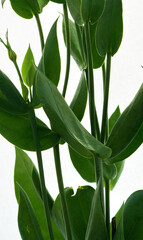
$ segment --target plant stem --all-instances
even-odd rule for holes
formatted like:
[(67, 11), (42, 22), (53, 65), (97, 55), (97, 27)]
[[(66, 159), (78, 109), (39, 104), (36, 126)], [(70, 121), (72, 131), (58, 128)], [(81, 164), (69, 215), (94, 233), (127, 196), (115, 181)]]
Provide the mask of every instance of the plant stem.
[(40, 141), (39, 139), (37, 125), (36, 120), (35, 113), (33, 108), (30, 108), (29, 111), (29, 115), (31, 123), (32, 130), (35, 143), (37, 156), (39, 170), (41, 185), (42, 195), (44, 206), (46, 216), (47, 224), (49, 232), (50, 240), (54, 240), (54, 237), (52, 227), (50, 213), (49, 205), (47, 195), (45, 182), (43, 166), (42, 159), (41, 149), (40, 145)]
[(61, 165), (60, 160), (59, 145), (56, 145), (54, 148), (54, 155), (56, 171), (58, 183), (59, 189), (61, 200), (62, 207), (65, 223), (66, 228), (67, 240), (72, 240), (72, 237), (70, 225), (70, 219), (69, 217), (67, 205), (65, 196), (63, 180), (62, 175)]
[(105, 86), (106, 76), (105, 63), (103, 63), (102, 67), (102, 71), (103, 85), (103, 94), (105, 90)]
[(77, 24), (75, 23), (76, 30), (79, 44), (82, 58), (83, 62), (84, 69), (86, 66), (86, 55), (84, 47), (83, 38), (81, 30), (81, 27)]
[(107, 63), (106, 74), (105, 85), (104, 96), (103, 111), (102, 121), (101, 132), (101, 142), (104, 143), (105, 139), (106, 132), (107, 128), (108, 112), (108, 104), (109, 92), (110, 78), (111, 62), (111, 56), (108, 52), (107, 54)]
[(67, 55), (66, 70), (64, 85), (62, 94), (63, 96), (64, 97), (65, 97), (68, 83), (70, 68), (70, 37), (69, 26), (69, 22), (68, 13), (67, 4), (63, 4), (64, 17), (65, 25), (65, 33), (66, 39)]
[[(88, 77), (89, 95), (89, 103), (90, 115), (91, 133), (95, 138), (96, 136), (96, 130), (99, 129), (98, 119), (97, 116), (95, 104), (94, 99), (94, 86), (93, 67), (92, 57), (91, 44), (89, 27), (89, 23), (86, 23), (84, 27), (85, 31), (86, 48), (87, 52), (87, 59)], [(94, 156), (95, 164), (96, 178), (97, 184), (100, 178), (101, 180), (101, 186), (100, 191), (101, 203), (103, 211), (104, 213), (104, 198), (103, 179), (103, 174), (102, 163), (101, 159), (95, 158)]]
[(19, 78), (21, 84), (23, 84), (23, 79), (20, 72), (17, 62), (15, 60), (14, 65), (17, 71)]
[(106, 210), (106, 224), (108, 236), (108, 239), (110, 239), (110, 184), (109, 180), (106, 179), (105, 182), (105, 196)]
[(44, 37), (41, 23), (40, 19), (38, 14), (35, 14), (35, 16), (38, 28), (39, 32), (40, 39), (41, 45), (41, 49), (43, 52), (44, 46)]

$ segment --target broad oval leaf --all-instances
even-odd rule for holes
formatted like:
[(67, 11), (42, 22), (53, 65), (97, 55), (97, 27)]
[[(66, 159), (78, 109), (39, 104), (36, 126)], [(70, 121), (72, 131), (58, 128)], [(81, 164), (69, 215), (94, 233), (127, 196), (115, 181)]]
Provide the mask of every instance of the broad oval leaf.
[[(143, 140), (143, 88), (143, 84), (142, 84), (138, 92), (133, 100), (130, 104), (125, 110), (120, 117), (114, 126), (107, 142), (107, 146), (109, 146), (112, 150), (112, 154), (110, 158), (108, 160), (109, 163), (114, 163), (123, 160), (132, 154), (141, 144)], [(135, 121), (135, 117), (136, 115), (136, 119)]]
[(105, 220), (102, 209), (101, 205), (100, 194), (100, 181), (99, 181), (93, 197), (90, 214), (88, 222), (88, 225), (86, 233), (85, 240), (89, 240), (98, 239), (106, 240), (108, 239), (107, 235), (107, 231), (106, 227)]
[(72, 17), (73, 17), (74, 21), (79, 25), (82, 25), (83, 23), (83, 21), (81, 13), (81, 6), (82, 0), (67, 0), (68, 7)]
[[(2, 109), (0, 109), (0, 134), (10, 142), (16, 146), (22, 149), (30, 151), (36, 151), (35, 147), (35, 143), (33, 139), (33, 135), (31, 127), (31, 125), (28, 114), (21, 115), (17, 115), (10, 113), (7, 112)], [(41, 120), (37, 119), (37, 122), (39, 137), (40, 138), (41, 150), (45, 150), (54, 146), (58, 143), (59, 139), (59, 137), (44, 124)]]
[(70, 107), (76, 116), (79, 120), (80, 121), (81, 121), (84, 115), (85, 110), (87, 101), (87, 84), (85, 76), (85, 74), (83, 71), (82, 74), (76, 91), (72, 101), (70, 105)]
[(53, 25), (48, 35), (43, 52), (42, 57), (39, 64), (38, 69), (44, 73), (57, 87), (59, 81), (61, 68), (61, 63), (59, 49), (58, 45), (57, 32), (57, 20), (56, 20)]
[(99, 53), (101, 56), (105, 56), (107, 52), (111, 54), (113, 56), (118, 50), (121, 43), (123, 31), (122, 9), (122, 1), (120, 0), (115, 0), (117, 1), (111, 0), (106, 0), (105, 8), (102, 16), (101, 17), (98, 22), (96, 36), (96, 43), (97, 49)]
[(0, 72), (0, 108), (5, 109), (3, 110), (7, 111), (11, 113), (18, 114), (23, 114), (28, 112), (28, 106), (23, 99), (21, 95), (14, 85), (6, 75), (1, 71)]
[[(81, 50), (79, 43), (76, 27), (74, 22), (69, 19), (69, 26), (70, 36), (71, 52), (70, 50), (71, 54), (71, 55), (81, 70), (82, 69), (85, 67), (84, 61), (82, 57)], [(65, 24), (63, 19), (63, 33), (65, 45), (66, 43), (65, 38), (66, 40), (65, 33)]]
[(30, 87), (32, 86), (34, 81), (34, 77), (36, 72), (35, 62), (34, 58), (30, 45), (29, 46), (25, 56), (22, 66), (22, 76), (24, 81), (26, 85)]
[[(72, 239), (74, 240), (78, 240), (85, 239), (85, 235), (87, 227), (90, 211), (93, 196), (95, 191), (92, 187), (88, 186), (83, 186), (78, 188), (76, 193), (74, 195), (74, 192), (72, 188), (66, 188), (65, 191), (66, 201), (67, 203), (71, 226), (72, 232)], [(61, 203), (60, 196), (59, 194), (54, 203), (52, 211), (52, 215), (58, 227), (66, 238), (66, 235), (65, 230), (63, 217)]]
[[(79, 154), (75, 151), (69, 146), (68, 145), (71, 160), (75, 168), (78, 172), (82, 178), (88, 182), (96, 182), (95, 167), (94, 160), (92, 156), (89, 158), (83, 156)], [(108, 165), (103, 162), (103, 172), (104, 178), (109, 179), (114, 179), (116, 177), (117, 171), (116, 166), (115, 168), (114, 164), (110, 165)]]
[(66, 0), (49, 0), (56, 3), (62, 4), (66, 3)]
[(50, 121), (55, 132), (61, 136), (69, 145), (82, 155), (86, 157), (92, 156), (92, 152), (93, 153), (101, 158), (106, 158), (111, 155), (111, 150), (105, 146), (97, 140), (83, 127), (70, 108), (67, 104), (65, 100), (59, 92), (54, 84), (49, 80), (39, 71), (38, 72), (36, 78), (36, 85), (37, 97), (38, 95), (40, 101), (43, 106), (44, 110)]
[[(49, 237), (47, 225), (44, 208), (42, 199), (40, 183), (39, 179), (39, 175), (32, 161), (29, 157), (25, 152), (18, 148), (16, 148), (16, 155), (15, 168), (14, 175), (15, 189), (15, 193), (18, 203), (20, 202), (20, 194), (18, 186), (18, 184), (21, 186), (27, 195), (31, 203), (38, 221), (39, 223), (42, 234), (45, 240), (49, 239)], [(52, 225), (54, 233), (54, 235), (56, 239), (63, 240), (63, 237), (52, 220)], [(50, 209), (51, 212), (53, 204), (53, 199), (47, 191), (48, 200)]]
[(34, 210), (28, 197), (24, 190), (23, 190), (21, 186), (19, 186), (20, 192), (20, 199), (18, 217), (18, 223), (21, 236), (23, 240), (44, 240), (44, 238), (43, 238), (39, 224), (35, 214)]
[(84, 22), (84, 23), (88, 23), (90, 19), (91, 15), (91, 10), (93, 6), (92, 5), (93, 0), (88, 1), (90, 0), (81, 0), (82, 4), (81, 5), (81, 10), (82, 18)]
[(33, 15), (35, 15), (41, 13), (44, 6), (46, 6), (49, 1), (50, 0), (25, 0), (27, 1), (23, 0), (18, 1), (16, 0), (10, 0), (11, 5), (14, 11), (19, 15), (24, 18), (29, 19), (33, 17)]

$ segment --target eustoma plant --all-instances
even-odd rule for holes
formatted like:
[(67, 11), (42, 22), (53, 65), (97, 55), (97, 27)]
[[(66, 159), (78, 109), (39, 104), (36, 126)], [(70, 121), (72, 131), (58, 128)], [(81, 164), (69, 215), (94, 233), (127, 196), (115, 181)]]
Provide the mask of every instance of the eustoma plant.
[[(57, 33), (57, 25), (58, 19), (55, 20), (45, 42), (39, 15), (45, 6), (48, 8), (49, 0), (10, 0), (13, 10), (22, 17), (28, 19), (35, 17), (39, 32), (42, 54), (38, 65), (36, 66), (33, 54), (30, 45), (27, 51), (20, 71), (17, 61), (17, 56), (12, 47), (6, 33), (6, 42), (1, 39), (2, 44), (7, 48), (9, 57), (17, 71), (21, 86), (21, 94), (12, 82), (4, 73), (0, 70), (0, 134), (15, 146), (16, 154), (15, 170), (14, 175), (15, 193), (19, 207), (18, 218), (19, 231), (23, 240), (111, 240), (136, 240), (143, 240), (143, 190), (138, 191), (132, 194), (111, 221), (110, 212), (110, 192), (115, 186), (122, 172), (125, 160), (139, 148), (143, 140), (143, 86), (142, 84), (133, 100), (121, 114), (119, 105), (109, 118), (108, 113), (108, 106), (110, 83), (110, 77), (112, 57), (116, 54), (121, 44), (123, 32), (122, 5), (122, 0), (51, 0), (56, 4), (60, 4), (63, 9), (63, 36), (67, 51), (67, 60), (64, 85), (61, 93), (58, 89), (61, 67), (61, 61)], [(95, 183), (95, 189), (89, 185), (78, 188), (75, 194), (72, 188), (64, 188), (64, 180), (62, 175), (60, 145), (67, 144), (70, 158), (75, 168), (85, 181)], [(53, 148), (55, 168), (59, 190), (59, 194), (54, 201), (46, 186), (43, 166), (42, 151)], [(78, 86), (70, 105), (67, 104), (66, 99), (70, 69), (70, 61), (71, 55), (79, 67), (81, 74)], [(102, 121), (100, 125), (95, 98), (96, 91), (95, 81), (97, 68), (101, 68), (103, 79), (103, 106)], [(87, 99), (89, 104), (90, 133), (85, 128), (81, 122), (86, 109)], [(50, 128), (40, 119), (36, 117), (36, 108), (43, 108), (50, 123)], [(23, 150), (37, 152), (38, 171), (32, 161)]]

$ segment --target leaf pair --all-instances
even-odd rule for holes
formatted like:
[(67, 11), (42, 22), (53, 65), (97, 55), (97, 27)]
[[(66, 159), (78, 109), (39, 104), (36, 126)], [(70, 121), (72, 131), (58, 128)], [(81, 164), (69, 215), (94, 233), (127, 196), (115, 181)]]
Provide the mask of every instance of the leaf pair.
[(33, 17), (33, 15), (36, 15), (42, 12), (42, 9), (48, 4), (49, 0), (25, 0), (27, 1), (23, 0), (18, 1), (16, 0), (10, 0), (11, 5), (14, 11), (19, 15), (24, 18), (29, 19)]

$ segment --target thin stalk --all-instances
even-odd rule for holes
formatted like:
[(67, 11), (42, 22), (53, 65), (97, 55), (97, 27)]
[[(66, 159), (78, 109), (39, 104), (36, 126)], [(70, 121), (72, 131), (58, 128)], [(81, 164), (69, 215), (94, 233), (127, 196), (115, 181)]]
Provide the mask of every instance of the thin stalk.
[(109, 180), (106, 179), (105, 182), (105, 197), (106, 211), (106, 224), (108, 236), (108, 239), (110, 239), (110, 184)]
[(31, 123), (32, 130), (35, 143), (36, 149), (36, 151), (38, 163), (40, 178), (42, 194), (42, 197), (44, 205), (45, 212), (46, 216), (47, 224), (49, 232), (50, 240), (54, 240), (54, 237), (52, 227), (50, 213), (49, 205), (48, 200), (46, 189), (44, 174), (42, 159), (41, 149), (40, 144), (40, 142), (38, 134), (36, 119), (34, 109), (32, 108), (30, 109), (29, 110), (29, 115)]
[(62, 172), (60, 158), (59, 145), (56, 145), (54, 148), (54, 155), (56, 171), (58, 183), (60, 195), (62, 206), (62, 207), (64, 218), (66, 228), (67, 240), (72, 240), (72, 237), (70, 223), (70, 219), (69, 217), (67, 205), (65, 196), (63, 180), (62, 176)]
[[(85, 33), (86, 46), (87, 54), (87, 63), (88, 77), (89, 95), (89, 100), (90, 118), (91, 130), (91, 134), (96, 137), (96, 129), (99, 129), (98, 119), (97, 116), (94, 97), (94, 83), (93, 68), (92, 53), (91, 48), (91, 44), (89, 27), (89, 23), (86, 23), (84, 27)], [(99, 179), (101, 179), (101, 187), (100, 189), (101, 203), (103, 211), (104, 213), (104, 198), (103, 179), (102, 160), (95, 158), (95, 159), (96, 178), (98, 184)]]
[(105, 63), (103, 63), (102, 67), (102, 71), (103, 85), (103, 93), (105, 90), (105, 88), (106, 76)]
[(17, 62), (15, 62), (17, 61), (13, 62), (18, 74), (19, 78), (21, 84), (24, 84), (23, 79), (18, 66)]
[(37, 24), (39, 32), (40, 39), (41, 45), (41, 49), (43, 52), (44, 46), (44, 37), (41, 23), (40, 19), (38, 14), (35, 14), (35, 17)]
[(62, 94), (63, 96), (64, 97), (65, 97), (68, 83), (70, 68), (70, 44), (71, 46), (70, 41), (70, 37), (69, 26), (69, 22), (68, 13), (67, 4), (63, 4), (64, 17), (65, 25), (65, 33), (66, 39), (67, 55), (66, 70), (64, 85)]
[(101, 134), (101, 142), (104, 143), (105, 139), (106, 132), (107, 128), (108, 110), (108, 106), (109, 92), (110, 79), (111, 63), (111, 56), (108, 52), (107, 57), (107, 61), (106, 74), (105, 85), (104, 96), (103, 111), (102, 119)]

